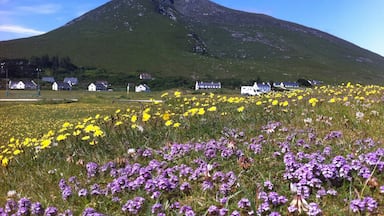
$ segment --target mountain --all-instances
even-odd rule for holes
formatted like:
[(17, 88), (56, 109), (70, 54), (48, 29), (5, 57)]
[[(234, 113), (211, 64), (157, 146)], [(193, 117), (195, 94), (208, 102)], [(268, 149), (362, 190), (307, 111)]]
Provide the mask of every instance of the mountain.
[(318, 30), (278, 19), (265, 15), (238, 11), (221, 6), (208, 0), (113, 0), (73, 20), (66, 25), (40, 36), (22, 39), (0, 42), (0, 58), (27, 58), (44, 55), (57, 56), (69, 56), (76, 66), (103, 68), (109, 79), (120, 80), (132, 75), (136, 76), (139, 71), (149, 72), (154, 77), (182, 77), (192, 80), (254, 80), (258, 78), (265, 80), (296, 80), (300, 78), (316, 79), (331, 82), (352, 81), (364, 83), (379, 83), (384, 81), (384, 57), (359, 47), (344, 40)]

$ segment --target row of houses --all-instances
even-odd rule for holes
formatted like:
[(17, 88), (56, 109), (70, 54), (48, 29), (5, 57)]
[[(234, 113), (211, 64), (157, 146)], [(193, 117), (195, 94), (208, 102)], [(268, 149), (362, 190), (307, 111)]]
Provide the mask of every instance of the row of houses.
[[(9, 81), (9, 89), (12, 90), (36, 90), (38, 86), (33, 80), (29, 81), (30, 80), (21, 80), (19, 81)], [(112, 91), (112, 90), (106, 81), (95, 81), (97, 82), (90, 83), (87, 88), (87, 90), (92, 92), (99, 91)], [(52, 87), (51, 87), (53, 91), (68, 91), (72, 90), (73, 84), (70, 82), (56, 82), (56, 81), (52, 83)], [(151, 90), (149, 86), (145, 84), (139, 84), (141, 85), (136, 85), (134, 89), (136, 93), (137, 92), (150, 92)], [(127, 87), (127, 91), (129, 91), (129, 84)]]
[[(274, 90), (277, 91), (283, 91), (296, 89), (300, 88), (300, 84), (297, 82), (285, 82), (263, 83), (259, 83), (255, 82), (252, 86), (241, 86), (240, 93), (243, 95), (260, 95)], [(52, 86), (52, 90), (57, 91), (72, 90), (73, 86), (78, 84), (78, 79), (74, 77), (69, 77), (64, 79), (63, 82), (59, 81), (54, 81), (53, 77), (43, 77), (41, 81), (49, 82), (53, 81)], [(15, 81), (9, 81), (9, 89), (37, 89), (38, 86), (33, 80), (29, 81), (20, 81), (13, 82)], [(221, 89), (222, 87), (221, 82), (212, 82), (196, 81), (195, 86), (195, 90), (210, 90)], [(107, 81), (97, 81), (89, 84), (87, 88), (88, 91), (112, 91)], [(149, 92), (151, 91), (150, 87), (146, 84), (141, 84), (134, 87), (135, 92)], [(305, 80), (310, 85), (318, 85), (323, 82), (312, 80)], [(131, 91), (130, 90), (130, 85), (133, 87), (132, 84), (127, 84), (127, 92)]]

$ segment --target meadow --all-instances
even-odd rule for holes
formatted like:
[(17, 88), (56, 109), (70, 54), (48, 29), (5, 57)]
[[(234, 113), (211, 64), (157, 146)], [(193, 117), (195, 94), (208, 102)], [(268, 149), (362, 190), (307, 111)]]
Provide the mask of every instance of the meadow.
[[(372, 85), (347, 84), (336, 86), (323, 86), (286, 92), (275, 92), (256, 97), (247, 97), (232, 93), (192, 92), (176, 90), (148, 94), (100, 93), (71, 92), (59, 95), (63, 98), (79, 98), (78, 102), (70, 103), (48, 100), (59, 96), (54, 93), (44, 93), (45, 101), (24, 104), (1, 103), (0, 186), (0, 215), (276, 215), (384, 215), (384, 151), (382, 125), (384, 112), (383, 101), (384, 87)], [(150, 103), (127, 103), (128, 99), (150, 99)]]

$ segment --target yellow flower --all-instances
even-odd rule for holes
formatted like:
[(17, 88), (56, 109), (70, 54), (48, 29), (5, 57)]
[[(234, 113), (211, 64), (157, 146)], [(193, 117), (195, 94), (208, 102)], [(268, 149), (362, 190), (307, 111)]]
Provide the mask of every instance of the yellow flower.
[(7, 167), (9, 162), (9, 159), (5, 157), (6, 158), (3, 158), (1, 162), (3, 167)]
[(131, 118), (131, 122), (134, 123), (137, 121), (137, 116), (135, 115), (134, 114)]
[(273, 100), (272, 103), (273, 106), (275, 106), (279, 104), (278, 100)]
[(90, 139), (90, 136), (87, 135), (87, 136), (82, 137), (81, 140), (85, 140), (83, 141), (88, 140)]
[(303, 99), (303, 95), (302, 97), (301, 95), (297, 97), (298, 100), (302, 100)]
[(161, 98), (168, 96), (168, 92), (164, 93), (161, 95)]
[(334, 98), (332, 98), (327, 102), (331, 103), (335, 103), (336, 101), (336, 99)]
[(62, 126), (64, 128), (66, 128), (72, 126), (69, 122), (65, 122)]
[(173, 126), (174, 128), (178, 128), (181, 124), (178, 122), (174, 123)]
[(51, 139), (46, 139), (42, 141), (41, 144), (41, 149), (44, 149), (49, 147), (51, 143)]
[(118, 108), (115, 112), (115, 114), (117, 114), (121, 112), (120, 108), (119, 110)]
[(76, 136), (80, 135), (81, 131), (82, 130), (77, 130), (73, 132), (73, 136)]
[(238, 108), (237, 109), (238, 112), (243, 112), (245, 108), (246, 107), (242, 106)]
[(308, 102), (313, 106), (313, 107), (317, 105), (316, 104), (319, 100), (316, 98), (311, 98), (311, 100), (310, 98)]
[(199, 108), (198, 114), (200, 115), (204, 115), (205, 113), (205, 112), (204, 108)]
[(142, 117), (142, 121), (145, 122), (149, 120), (151, 116), (151, 115), (146, 112), (144, 112)]
[(207, 109), (207, 110), (211, 112), (213, 112), (217, 110), (216, 106), (213, 106)]
[(284, 107), (288, 106), (289, 104), (289, 102), (287, 101), (283, 101), (285, 102), (282, 102), (281, 106)]
[(173, 124), (173, 121), (171, 120), (169, 120), (164, 123), (166, 124), (164, 125), (169, 126)]
[(262, 105), (262, 101), (257, 101), (256, 104), (258, 106)]
[(165, 121), (170, 119), (170, 114), (169, 113), (164, 113), (166, 114), (163, 114), (162, 118), (164, 119), (162, 120), (166, 120)]
[(57, 136), (56, 140), (58, 141), (62, 141), (66, 139), (68, 137), (64, 134), (61, 134)]
[(175, 91), (174, 94), (175, 97), (177, 98), (181, 96), (181, 92), (177, 91)]
[(89, 125), (87, 125), (84, 129), (84, 131), (88, 133), (94, 131), (95, 131), (95, 126), (91, 124)]
[(115, 123), (115, 126), (118, 126), (124, 123), (121, 121), (119, 121)]
[(15, 151), (14, 149), (13, 155), (17, 155), (21, 153), (22, 151), (18, 149), (16, 149)]
[(95, 131), (94, 134), (95, 137), (100, 137), (104, 136), (104, 132), (100, 129), (99, 129)]

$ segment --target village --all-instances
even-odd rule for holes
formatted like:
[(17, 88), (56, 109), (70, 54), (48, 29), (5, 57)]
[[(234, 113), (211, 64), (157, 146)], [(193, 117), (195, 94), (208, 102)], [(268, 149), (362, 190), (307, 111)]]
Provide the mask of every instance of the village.
[[(9, 80), (6, 88), (10, 90), (36, 90), (40, 91), (41, 88), (40, 81), (45, 87), (50, 86), (51, 91), (71, 91), (75, 87), (79, 85), (79, 79), (76, 77), (66, 77), (61, 81), (56, 80), (54, 77), (46, 76), (38, 80), (37, 82), (33, 80)], [(252, 85), (246, 86), (240, 86), (240, 95), (256, 96), (273, 91), (286, 91), (298, 89), (304, 87), (308, 87), (322, 84), (321, 81), (301, 79), (295, 82), (290, 81), (290, 82), (283, 81), (279, 82), (256, 82)], [(151, 89), (149, 85), (144, 83), (147, 80), (151, 80), (152, 76), (147, 73), (139, 73), (139, 78), (142, 82), (139, 84), (128, 83), (126, 87), (126, 92), (151, 92)], [(107, 80), (98, 80), (88, 84), (87, 88), (83, 90), (91, 92), (98, 92), (113, 91), (113, 89)], [(195, 86), (192, 88), (196, 91), (203, 90), (216, 90), (224, 88), (220, 82), (208, 81), (195, 81)]]

